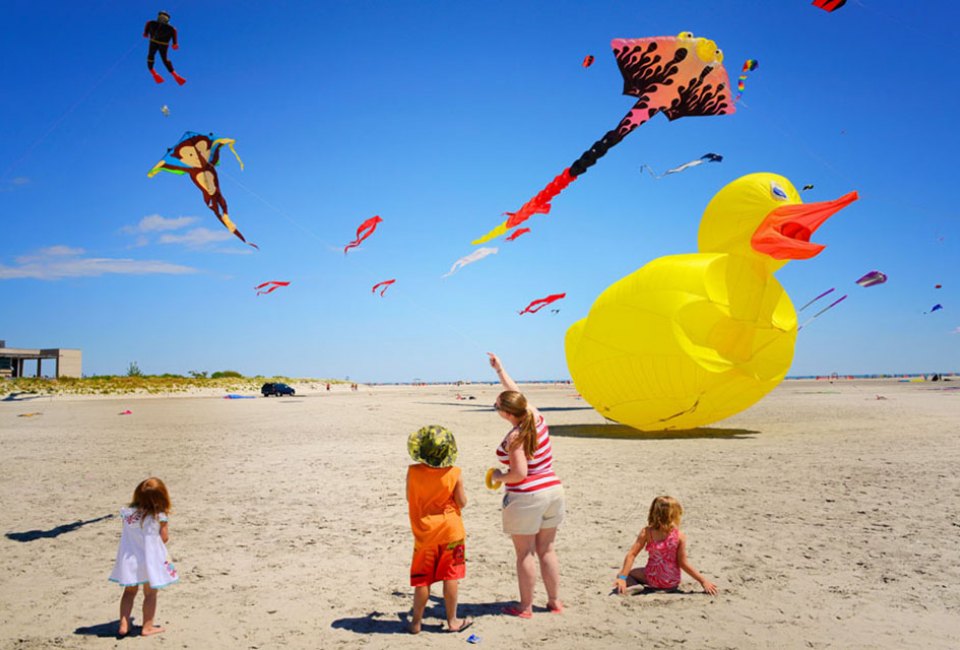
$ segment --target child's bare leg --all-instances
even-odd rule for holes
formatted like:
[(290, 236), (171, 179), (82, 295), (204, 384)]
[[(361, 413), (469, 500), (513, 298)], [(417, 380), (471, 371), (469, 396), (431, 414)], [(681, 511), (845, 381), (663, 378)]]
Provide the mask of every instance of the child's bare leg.
[(118, 632), (118, 636), (124, 636), (129, 633), (130, 623), (130, 619), (136, 595), (139, 587), (135, 586), (125, 587), (122, 596), (120, 606), (120, 618)]
[[(646, 583), (645, 569), (642, 567), (632, 569), (628, 575), (628, 578), (632, 579), (634, 585), (645, 585)], [(632, 585), (628, 579), (628, 587)]]
[(457, 611), (458, 597), (458, 580), (443, 580), (443, 594), (447, 618), (448, 629), (455, 632), (467, 625), (473, 622), (469, 619), (458, 619), (456, 615)]
[(414, 593), (414, 602), (412, 619), (408, 628), (409, 632), (413, 634), (418, 634), (421, 630), (421, 625), (424, 612), (427, 603), (429, 599), (430, 591), (430, 585), (424, 586), (416, 586)]
[(144, 583), (143, 622), (141, 632), (141, 636), (146, 636), (158, 634), (164, 631), (164, 627), (155, 627), (153, 623), (156, 612), (158, 590), (151, 587)]

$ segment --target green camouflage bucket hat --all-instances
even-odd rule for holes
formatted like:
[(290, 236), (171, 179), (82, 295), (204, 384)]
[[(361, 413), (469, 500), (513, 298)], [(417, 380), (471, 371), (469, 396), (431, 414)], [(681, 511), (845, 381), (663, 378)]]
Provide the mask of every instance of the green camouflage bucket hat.
[(437, 425), (430, 425), (421, 428), (409, 436), (407, 444), (409, 454), (413, 460), (436, 468), (449, 467), (454, 465), (457, 459), (458, 449), (453, 433), (444, 427)]

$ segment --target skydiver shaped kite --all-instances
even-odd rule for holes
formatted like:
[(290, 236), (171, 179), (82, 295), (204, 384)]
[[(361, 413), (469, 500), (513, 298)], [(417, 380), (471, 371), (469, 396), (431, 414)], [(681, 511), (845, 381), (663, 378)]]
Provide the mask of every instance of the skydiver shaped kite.
[(165, 79), (154, 70), (155, 55), (158, 51), (165, 66), (179, 85), (183, 85), (187, 81), (175, 72), (174, 68), (167, 55), (167, 51), (171, 41), (174, 50), (178, 50), (177, 30), (169, 24), (170, 16), (166, 11), (160, 11), (156, 20), (147, 21), (144, 30), (143, 37), (148, 38), (150, 42), (147, 60), (148, 69), (152, 75), (156, 83), (163, 83)]

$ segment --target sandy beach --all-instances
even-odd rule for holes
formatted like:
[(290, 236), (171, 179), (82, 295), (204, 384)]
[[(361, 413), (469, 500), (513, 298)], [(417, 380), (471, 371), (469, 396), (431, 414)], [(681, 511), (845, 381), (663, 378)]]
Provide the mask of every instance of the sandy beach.
[[(467, 634), (441, 634), (442, 603), (435, 597), (419, 638), (406, 634), (403, 619), (412, 601), (407, 575), (412, 546), (403, 491), (407, 434), (425, 424), (440, 423), (456, 433), (470, 503), (465, 511), (468, 569), (460, 588), (461, 615), (473, 616), (480, 647), (615, 648), (634, 642), (654, 648), (957, 648), (960, 636), (960, 382), (899, 383), (893, 380), (787, 381), (753, 409), (696, 432), (643, 434), (606, 422), (565, 385), (523, 387), (551, 424), (558, 473), (566, 486), (567, 518), (558, 534), (565, 614), (546, 613), (541, 584), (532, 621), (504, 617), (499, 609), (517, 598), (512, 544), (500, 531), (500, 493), (488, 491), (482, 477), (506, 428), (490, 407), (499, 389), (492, 386), (383, 387), (302, 392), (293, 398), (222, 399), (219, 395), (90, 398), (42, 397), (0, 401), (0, 647), (17, 649), (142, 647), (191, 648), (380, 648), (465, 647)], [(172, 498), (170, 553), (183, 578), (161, 593), (157, 621), (168, 630), (154, 639), (114, 639), (120, 589), (107, 581), (121, 530), (116, 514), (139, 481), (152, 474), (164, 478)], [(691, 562), (721, 590), (711, 598), (686, 576), (679, 594), (611, 595), (611, 583), (654, 495), (671, 494), (683, 502)], [(456, 401), (457, 392), (477, 399)]]

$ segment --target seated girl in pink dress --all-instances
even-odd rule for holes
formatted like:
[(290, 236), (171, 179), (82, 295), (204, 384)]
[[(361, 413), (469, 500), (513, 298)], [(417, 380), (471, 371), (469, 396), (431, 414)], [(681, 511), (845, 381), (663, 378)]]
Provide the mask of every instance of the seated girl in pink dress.
[[(706, 593), (713, 595), (717, 592), (717, 587), (702, 576), (688, 561), (686, 551), (687, 536), (679, 530), (683, 509), (678, 500), (668, 496), (655, 497), (650, 508), (647, 527), (643, 528), (625, 557), (623, 565), (614, 585), (618, 593), (622, 594), (638, 584), (641, 590), (644, 585), (659, 589), (676, 589), (681, 581), (681, 569), (700, 583)], [(644, 548), (649, 555), (645, 568), (633, 568), (634, 560)]]

